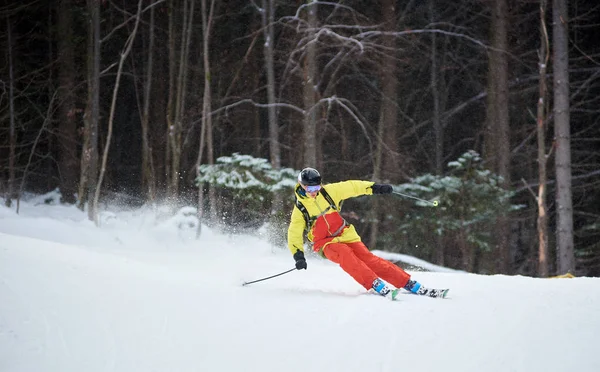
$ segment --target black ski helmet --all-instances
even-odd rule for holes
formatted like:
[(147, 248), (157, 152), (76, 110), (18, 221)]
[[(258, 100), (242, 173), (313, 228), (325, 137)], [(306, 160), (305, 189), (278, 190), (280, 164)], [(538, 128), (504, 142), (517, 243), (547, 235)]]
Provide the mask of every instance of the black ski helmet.
[(303, 185), (306, 186), (313, 186), (320, 185), (321, 183), (321, 175), (316, 169), (308, 167), (306, 168), (305, 168), (299, 173), (298, 178), (298, 182)]

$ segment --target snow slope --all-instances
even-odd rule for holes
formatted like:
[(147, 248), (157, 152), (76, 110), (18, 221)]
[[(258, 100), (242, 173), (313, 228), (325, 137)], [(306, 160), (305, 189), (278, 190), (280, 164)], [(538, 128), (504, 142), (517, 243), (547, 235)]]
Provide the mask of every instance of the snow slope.
[(452, 288), (449, 300), (431, 299), (405, 294), (398, 303), (367, 293), (335, 264), (310, 256), (307, 271), (297, 271), (243, 288), (240, 283), (291, 269), (294, 263), (287, 250), (271, 246), (256, 237), (223, 235), (206, 229), (200, 241), (192, 240), (193, 232), (176, 228), (181, 219), (162, 219), (151, 210), (103, 213), (103, 228), (96, 228), (75, 208), (24, 203), (20, 214), (0, 206), (0, 372), (187, 371), (503, 371), (600, 371), (600, 360), (595, 354), (600, 336), (600, 278), (553, 279), (501, 276), (482, 276), (456, 272), (415, 272), (413, 277), (428, 286)]

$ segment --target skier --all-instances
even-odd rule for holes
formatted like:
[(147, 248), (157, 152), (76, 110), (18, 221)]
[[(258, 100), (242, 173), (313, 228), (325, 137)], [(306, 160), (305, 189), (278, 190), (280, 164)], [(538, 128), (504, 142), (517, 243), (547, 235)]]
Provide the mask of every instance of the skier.
[[(387, 184), (379, 184), (369, 181), (351, 180), (322, 185), (320, 172), (313, 168), (305, 168), (299, 173), (295, 193), (296, 202), (292, 212), (291, 219), (288, 229), (288, 246), (296, 262), (296, 269), (308, 269), (303, 247), (303, 232), (307, 230), (307, 237), (313, 244), (313, 250), (337, 264), (367, 290), (373, 289), (378, 293), (394, 301), (401, 288), (417, 294), (435, 297), (445, 297), (447, 290), (428, 289), (424, 287), (398, 266), (371, 253), (362, 241), (353, 225), (344, 220), (340, 213), (343, 200), (363, 195), (382, 194), (389, 194), (393, 192), (392, 186)], [(392, 290), (388, 283), (397, 288)]]

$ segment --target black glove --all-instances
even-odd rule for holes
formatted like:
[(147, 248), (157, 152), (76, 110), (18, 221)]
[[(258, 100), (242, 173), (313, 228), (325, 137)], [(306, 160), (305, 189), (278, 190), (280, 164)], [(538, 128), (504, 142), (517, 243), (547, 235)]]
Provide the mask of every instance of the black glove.
[(294, 258), (296, 262), (295, 266), (297, 270), (305, 269), (306, 271), (307, 267), (307, 263), (305, 259), (303, 251), (297, 250), (293, 257)]
[(393, 188), (392, 185), (386, 184), (373, 184), (372, 187), (372, 193), (375, 194), (390, 194), (393, 192)]

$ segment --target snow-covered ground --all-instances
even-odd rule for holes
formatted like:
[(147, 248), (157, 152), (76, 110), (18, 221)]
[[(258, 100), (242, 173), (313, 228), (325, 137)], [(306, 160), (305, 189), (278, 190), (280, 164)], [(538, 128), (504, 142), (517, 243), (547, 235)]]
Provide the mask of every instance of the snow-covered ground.
[[(413, 277), (429, 287), (451, 287), (448, 300), (432, 299), (405, 294), (398, 303), (367, 293), (335, 264), (311, 255), (307, 271), (295, 271), (274, 279), (242, 287), (243, 282), (291, 269), (294, 263), (286, 248), (274, 247), (254, 236), (229, 236), (204, 228), (201, 240), (193, 240), (194, 232), (181, 227), (184, 216), (164, 220), (155, 210), (102, 213), (103, 227), (98, 229), (73, 207), (41, 205), (39, 198), (22, 203), (20, 214), (0, 205), (0, 372), (193, 371), (360, 371), (455, 371), (600, 372), (600, 359), (596, 354), (600, 339), (600, 278), (549, 279), (503, 276), (480, 276), (428, 266), (434, 272), (415, 272)], [(415, 259), (415, 265), (427, 265)]]

